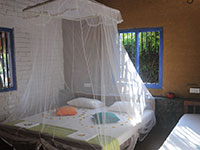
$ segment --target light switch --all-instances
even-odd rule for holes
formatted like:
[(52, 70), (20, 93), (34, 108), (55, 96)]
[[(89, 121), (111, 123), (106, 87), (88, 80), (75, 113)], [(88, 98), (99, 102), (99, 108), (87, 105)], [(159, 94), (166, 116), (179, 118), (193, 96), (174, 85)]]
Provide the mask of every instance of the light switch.
[(189, 92), (192, 93), (199, 94), (200, 92), (200, 88), (190, 88)]

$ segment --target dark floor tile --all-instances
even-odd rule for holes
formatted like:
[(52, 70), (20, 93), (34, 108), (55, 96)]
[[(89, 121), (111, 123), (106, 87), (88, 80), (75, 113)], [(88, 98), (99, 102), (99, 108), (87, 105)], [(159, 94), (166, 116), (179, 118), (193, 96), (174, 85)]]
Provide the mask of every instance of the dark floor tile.
[(145, 139), (145, 140), (141, 142), (137, 142), (136, 146), (134, 150), (158, 150), (165, 140), (171, 131), (171, 129), (162, 128), (155, 126), (149, 134)]
[(13, 149), (10, 145), (5, 142), (0, 138), (0, 150), (13, 150)]

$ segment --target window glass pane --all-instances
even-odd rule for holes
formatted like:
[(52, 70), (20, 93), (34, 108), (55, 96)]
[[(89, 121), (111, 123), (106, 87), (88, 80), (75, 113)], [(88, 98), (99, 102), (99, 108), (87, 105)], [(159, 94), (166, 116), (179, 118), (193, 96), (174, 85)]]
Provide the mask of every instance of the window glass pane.
[(12, 57), (12, 55), (11, 53), (13, 52), (11, 44), (11, 29), (3, 29), (2, 31), (0, 27), (0, 91), (7, 90), (8, 88), (8, 90), (14, 86), (13, 75)]
[[(162, 88), (162, 49), (163, 45), (162, 28), (142, 28), (140, 29), (129, 29), (130, 32), (125, 31), (125, 32), (121, 31), (120, 35), (122, 40), (122, 42), (129, 55), (130, 59), (131, 59), (135, 67), (139, 72), (139, 74), (145, 83), (148, 88)], [(136, 58), (136, 53), (137, 55), (137, 61)]]
[(140, 32), (139, 35), (139, 40), (140, 38), (139, 45), (139, 73), (144, 83), (159, 83), (159, 44), (160, 36), (159, 32)]
[(126, 50), (134, 65), (135, 65), (135, 41), (136, 37), (135, 36), (135, 32), (130, 32), (126, 33), (120, 33), (120, 36), (122, 40), (122, 42)]

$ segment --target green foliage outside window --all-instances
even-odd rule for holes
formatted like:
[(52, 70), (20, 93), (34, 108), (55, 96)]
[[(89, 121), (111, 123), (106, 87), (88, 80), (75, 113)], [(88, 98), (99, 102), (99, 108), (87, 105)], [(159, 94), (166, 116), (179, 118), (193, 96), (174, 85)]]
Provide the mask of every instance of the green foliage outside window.
[[(142, 79), (145, 83), (158, 83), (159, 81), (159, 48), (160, 36), (159, 32), (139, 32), (139, 73)], [(122, 33), (120, 34), (123, 44), (129, 55), (134, 65), (135, 65), (136, 59), (135, 60), (136, 44), (136, 33), (132, 32), (128, 32), (130, 33)]]

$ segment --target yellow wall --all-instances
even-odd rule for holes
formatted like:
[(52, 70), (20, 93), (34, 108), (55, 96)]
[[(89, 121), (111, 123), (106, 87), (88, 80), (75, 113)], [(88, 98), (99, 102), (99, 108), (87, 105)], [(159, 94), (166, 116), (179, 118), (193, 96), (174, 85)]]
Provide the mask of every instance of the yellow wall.
[(177, 96), (182, 97), (200, 97), (200, 94), (189, 94), (189, 87), (200, 87), (200, 1), (194, 0), (193, 4), (187, 4), (186, 0), (97, 0), (106, 5), (116, 9), (120, 10), (123, 18), (124, 22), (119, 25), (119, 29), (141, 28), (150, 27), (163, 27), (163, 36), (164, 40), (163, 47), (163, 89), (150, 89), (151, 93), (155, 96), (165, 96), (167, 92), (174, 92)]

